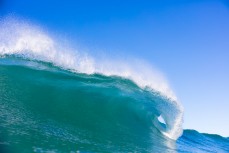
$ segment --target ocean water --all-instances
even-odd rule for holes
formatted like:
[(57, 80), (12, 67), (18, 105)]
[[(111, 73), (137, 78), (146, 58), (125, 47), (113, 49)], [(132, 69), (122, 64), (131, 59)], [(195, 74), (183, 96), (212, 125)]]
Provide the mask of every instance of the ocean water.
[(229, 152), (229, 138), (222, 137), (218, 135), (202, 134), (194, 130), (183, 130), (182, 126), (184, 109), (181, 104), (161, 74), (145, 64), (133, 64), (95, 58), (66, 46), (36, 26), (31, 24), (12, 19), (6, 19), (0, 23), (0, 144), (0, 152), (6, 153), (31, 152)]
[[(182, 130), (171, 127), (177, 125), (166, 125), (173, 121), (174, 117), (169, 117), (174, 115), (176, 119), (180, 112), (172, 102), (155, 91), (139, 88), (135, 83), (130, 80), (115, 76), (106, 76), (99, 74), (93, 74), (91, 75), (73, 72), (56, 67), (49, 63), (34, 61), (20, 58), (14, 57), (5, 57), (0, 59), (0, 146), (0, 151), (3, 152), (66, 152), (128, 152), (229, 152), (229, 138), (225, 138), (218, 135), (204, 134), (199, 133), (193, 130), (184, 130), (183, 135), (179, 138)], [(168, 129), (181, 130), (178, 135), (171, 135), (175, 132)], [(159, 115), (164, 116), (164, 121), (158, 119)]]

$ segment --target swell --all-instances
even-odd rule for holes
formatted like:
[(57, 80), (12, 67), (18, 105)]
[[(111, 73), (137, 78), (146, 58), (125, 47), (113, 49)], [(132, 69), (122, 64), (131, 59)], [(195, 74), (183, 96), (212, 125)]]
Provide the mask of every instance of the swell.
[(180, 152), (226, 152), (224, 153), (229, 152), (229, 140), (226, 138), (219, 135), (214, 134), (210, 134), (200, 133), (198, 131), (192, 130), (184, 130), (183, 136), (179, 138), (177, 142), (178, 146), (176, 147), (178, 147), (177, 151)]

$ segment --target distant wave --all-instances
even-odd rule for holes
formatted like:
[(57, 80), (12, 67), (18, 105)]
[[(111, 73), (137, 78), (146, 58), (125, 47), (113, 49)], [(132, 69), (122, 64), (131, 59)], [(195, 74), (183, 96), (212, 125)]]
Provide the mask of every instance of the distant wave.
[(194, 152), (192, 153), (199, 152), (205, 152), (212, 153), (214, 152), (225, 153), (229, 152), (229, 139), (221, 136), (220, 135), (212, 134), (199, 133), (198, 131), (192, 130), (184, 130), (183, 136), (178, 139), (177, 144), (178, 144), (177, 149), (178, 152)]

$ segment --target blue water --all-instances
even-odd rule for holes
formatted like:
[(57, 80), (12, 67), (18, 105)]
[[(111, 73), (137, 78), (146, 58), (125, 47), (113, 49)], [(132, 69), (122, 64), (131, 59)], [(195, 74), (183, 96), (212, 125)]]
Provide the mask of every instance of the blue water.
[(168, 83), (162, 79), (161, 75), (144, 65), (134, 64), (122, 62), (117, 62), (110, 59), (105, 60), (94, 58), (88, 55), (77, 52), (72, 49), (62, 45), (50, 36), (36, 27), (23, 23), (19, 23), (11, 20), (1, 24), (0, 35), (0, 152), (4, 153), (31, 152), (223, 152), (229, 152), (229, 139), (218, 135), (200, 133), (194, 130), (183, 130), (182, 126), (184, 113), (182, 105), (169, 87)]
[(192, 130), (184, 130), (183, 134), (177, 141), (177, 152), (199, 152), (222, 153), (228, 153), (229, 151), (229, 138), (226, 138), (219, 135), (213, 134), (209, 134), (199, 133), (198, 131)]

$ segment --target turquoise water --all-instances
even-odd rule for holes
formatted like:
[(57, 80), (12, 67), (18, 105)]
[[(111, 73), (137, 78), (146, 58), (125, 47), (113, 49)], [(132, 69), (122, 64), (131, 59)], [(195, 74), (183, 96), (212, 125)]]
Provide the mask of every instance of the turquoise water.
[(0, 153), (61, 152), (161, 152), (220, 152), (224, 153), (229, 152), (229, 139), (218, 135), (202, 134), (194, 130), (182, 130), (184, 109), (178, 99), (171, 89), (168, 83), (160, 73), (148, 65), (138, 61), (132, 61), (109, 58), (94, 57), (76, 49), (70, 47), (43, 31), (36, 25), (29, 24), (15, 19), (6, 19), (0, 21)]
[(91, 75), (75, 73), (57, 68), (47, 63), (37, 62), (18, 59), (14, 58), (5, 58), (1, 59), (0, 70), (0, 102), (1, 110), (0, 115), (1, 127), (1, 146), (7, 150), (14, 152), (30, 152), (55, 151), (59, 152), (80, 151), (104, 152), (109, 151), (122, 151), (127, 152), (131, 151), (144, 152), (148, 152), (164, 150), (175, 150), (175, 141), (168, 138), (161, 133), (159, 129), (154, 126), (156, 122), (160, 125), (157, 119), (161, 112), (161, 108), (169, 106), (171, 110), (176, 109), (169, 105), (168, 100), (164, 98), (157, 93), (139, 88), (136, 84), (129, 80), (118, 77), (108, 77), (97, 74)]
[(3, 152), (60, 152), (137, 152), (229, 152), (229, 139), (217, 135), (201, 134), (196, 131), (190, 130), (185, 130), (182, 136), (177, 141), (166, 136), (168, 118), (163, 120), (164, 124), (158, 120), (158, 116), (163, 115), (165, 108), (168, 114), (172, 116), (178, 111), (176, 107), (172, 102), (155, 91), (139, 88), (135, 83), (130, 80), (115, 76), (104, 76), (100, 74), (87, 75), (89, 74), (76, 73), (58, 68), (49, 63), (42, 62), (9, 56), (0, 59), (0, 146), (0, 151)]

